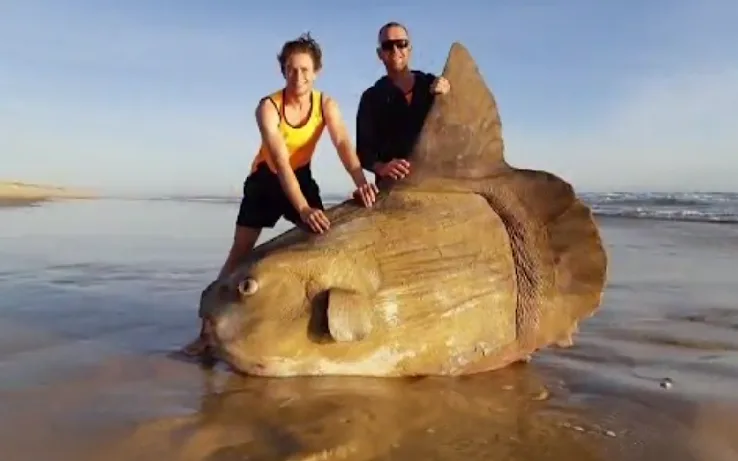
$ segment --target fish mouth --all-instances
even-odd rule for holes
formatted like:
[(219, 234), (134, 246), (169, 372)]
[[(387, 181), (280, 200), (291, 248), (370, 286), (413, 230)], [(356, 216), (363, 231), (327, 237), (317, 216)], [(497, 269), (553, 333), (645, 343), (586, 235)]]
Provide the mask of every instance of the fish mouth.
[(234, 341), (224, 340), (216, 334), (209, 334), (207, 337), (207, 343), (211, 357), (224, 364), (230, 371), (243, 376), (254, 376), (256, 377), (268, 375), (269, 371), (269, 367), (265, 363), (256, 361), (243, 360), (231, 351), (229, 346), (233, 345)]
[(269, 369), (264, 363), (258, 362), (244, 362), (223, 349), (219, 349), (217, 353), (219, 359), (229, 370), (235, 374), (246, 377), (264, 377), (269, 375)]
[(229, 368), (238, 374), (249, 377), (264, 377), (268, 375), (268, 368), (264, 364), (258, 363), (254, 363), (249, 365), (244, 368), (237, 368), (232, 364), (229, 363)]
[(222, 310), (216, 315), (207, 316), (204, 320), (207, 324), (207, 336), (214, 346), (219, 347), (225, 346), (237, 340), (241, 333), (242, 325), (238, 316), (229, 313), (229, 306)]

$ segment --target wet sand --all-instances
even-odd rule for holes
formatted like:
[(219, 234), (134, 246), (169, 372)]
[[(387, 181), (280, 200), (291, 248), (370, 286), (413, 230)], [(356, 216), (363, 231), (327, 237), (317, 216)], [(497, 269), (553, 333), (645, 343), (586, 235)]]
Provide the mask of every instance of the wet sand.
[[(601, 311), (582, 325), (573, 347), (540, 352), (531, 363), (473, 377), (396, 380), (350, 378), (272, 379), (239, 377), (218, 366), (211, 369), (169, 354), (194, 336), (196, 297), (222, 261), (231, 230), (232, 207), (170, 203), (106, 205), (90, 202), (7, 210), (14, 224), (0, 231), (0, 361), (0, 441), (4, 459), (13, 460), (355, 460), (646, 460), (653, 459), (718, 461), (738, 459), (738, 288), (735, 264), (738, 254), (738, 226), (622, 219), (600, 220), (611, 260), (610, 279)], [(173, 237), (170, 228), (185, 228)]]

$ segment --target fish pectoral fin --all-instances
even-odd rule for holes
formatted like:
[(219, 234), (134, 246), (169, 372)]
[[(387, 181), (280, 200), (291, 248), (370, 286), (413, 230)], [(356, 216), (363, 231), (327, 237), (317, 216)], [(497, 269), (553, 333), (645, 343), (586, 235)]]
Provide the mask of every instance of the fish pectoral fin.
[(327, 317), (328, 321), (328, 327), (331, 337), (338, 342), (344, 342), (359, 341), (366, 337), (371, 331), (373, 326), (371, 316), (371, 304), (367, 296), (355, 291), (338, 288), (328, 289)]

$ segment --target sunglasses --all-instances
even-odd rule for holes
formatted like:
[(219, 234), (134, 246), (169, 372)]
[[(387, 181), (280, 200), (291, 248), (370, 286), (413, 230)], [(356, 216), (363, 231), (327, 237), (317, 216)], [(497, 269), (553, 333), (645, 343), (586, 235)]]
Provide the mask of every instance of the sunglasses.
[(381, 42), (380, 47), (383, 51), (390, 51), (394, 49), (392, 48), (396, 48), (399, 50), (407, 48), (409, 45), (409, 40), (405, 39), (396, 39), (392, 40), (386, 40)]

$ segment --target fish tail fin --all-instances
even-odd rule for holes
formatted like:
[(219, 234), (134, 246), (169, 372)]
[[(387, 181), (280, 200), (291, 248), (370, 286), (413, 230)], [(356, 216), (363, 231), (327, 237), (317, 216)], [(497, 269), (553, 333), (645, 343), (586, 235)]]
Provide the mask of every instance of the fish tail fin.
[(607, 257), (599, 231), (590, 208), (577, 198), (571, 185), (555, 175), (544, 171), (524, 169), (512, 169), (503, 174), (487, 180), (480, 191), (504, 222), (510, 236), (515, 263), (518, 288), (517, 327), (518, 340), (523, 350), (531, 351), (550, 344), (571, 345), (571, 338), (581, 320), (594, 314), (600, 304), (607, 275)]

